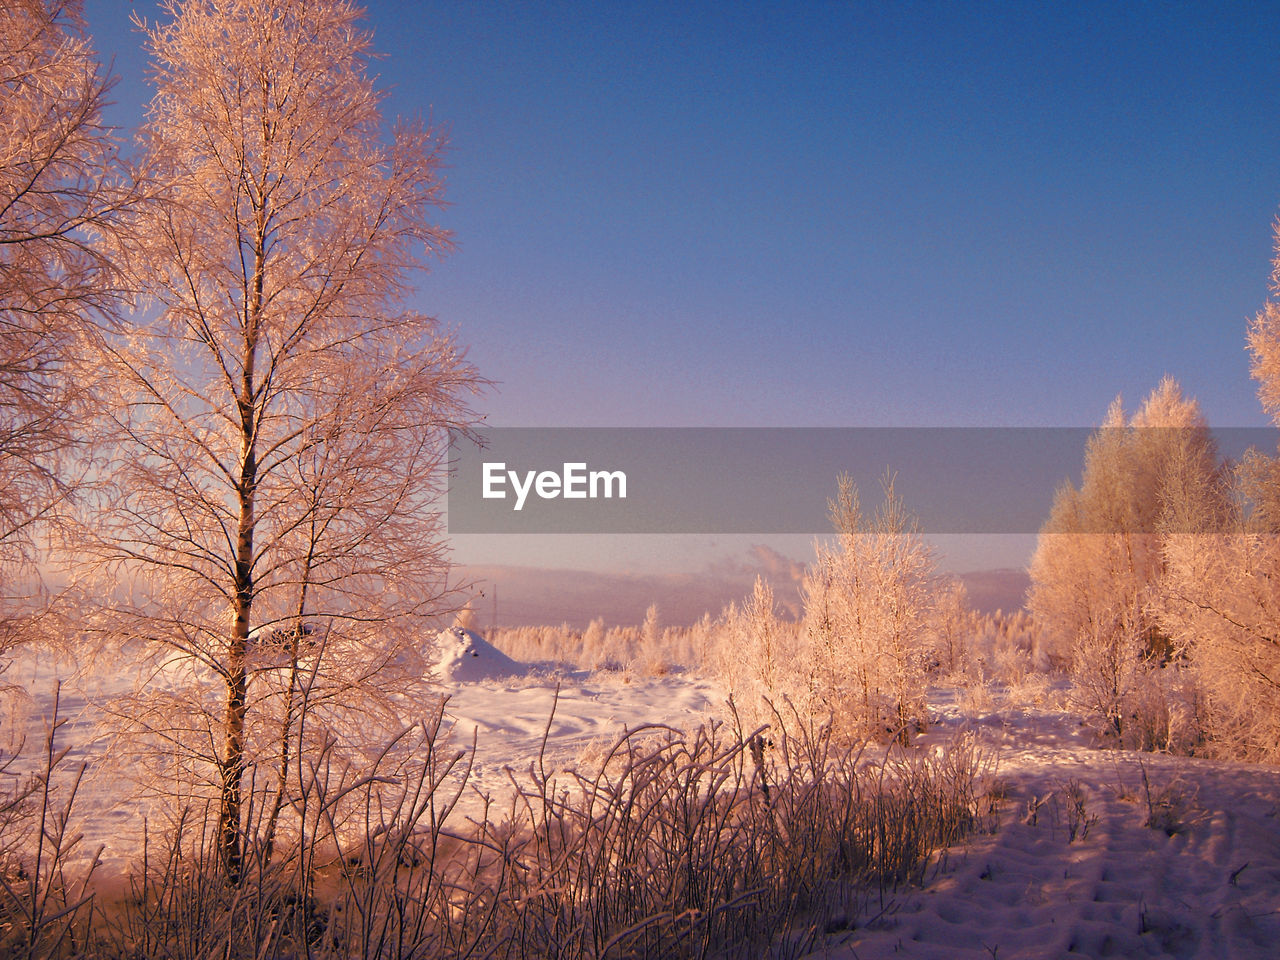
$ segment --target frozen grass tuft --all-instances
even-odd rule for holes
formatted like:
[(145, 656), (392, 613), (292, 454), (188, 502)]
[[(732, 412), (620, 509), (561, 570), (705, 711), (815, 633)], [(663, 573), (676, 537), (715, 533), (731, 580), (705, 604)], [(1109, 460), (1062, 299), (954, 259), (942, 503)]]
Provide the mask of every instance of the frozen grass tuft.
[[(925, 882), (935, 853), (982, 826), (993, 805), (977, 791), (987, 771), (971, 739), (927, 751), (837, 746), (828, 727), (775, 711), (770, 729), (746, 730), (738, 723), (708, 725), (691, 732), (656, 725), (629, 731), (595, 756), (589, 773), (548, 770), (541, 756), (525, 770), (510, 770), (511, 799), (499, 809), (486, 800), (480, 815), (464, 819), (455, 807), (468, 789), (470, 751), (446, 748), (441, 707), (359, 769), (324, 748), (297, 760), (298, 789), (271, 844), (260, 841), (271, 789), (255, 789), (246, 808), (246, 871), (240, 883), (226, 882), (216, 853), (214, 809), (189, 808), (162, 835), (148, 834), (127, 889), (114, 897), (91, 899), (87, 880), (65, 876), (72, 810), (36, 788), (24, 794), (24, 815), (51, 817), (57, 828), (33, 848), (12, 815), (4, 820), (6, 955), (34, 957), (172, 958), (251, 957), (794, 957), (819, 946), (830, 933), (866, 923), (891, 908), (896, 887)], [(33, 851), (43, 858), (39, 870), (14, 867)]]
[(1143, 793), (1147, 814), (1144, 825), (1149, 828), (1161, 831), (1171, 837), (1185, 829), (1193, 808), (1193, 798), (1184, 783), (1176, 778), (1163, 783), (1153, 782), (1144, 763), (1140, 763)]
[[(72, 871), (67, 864), (80, 843), (72, 820), (74, 804), (85, 769), (83, 763), (70, 772), (66, 768), (67, 749), (57, 749), (57, 736), (65, 721), (59, 718), (58, 695), (55, 691), (52, 715), (36, 772), (18, 778), (11, 789), (0, 796), (0, 956), (19, 958), (68, 958), (81, 956), (89, 931), (93, 897), (90, 886), (96, 856), (84, 870)], [(0, 759), (0, 777), (15, 773), (17, 753)]]

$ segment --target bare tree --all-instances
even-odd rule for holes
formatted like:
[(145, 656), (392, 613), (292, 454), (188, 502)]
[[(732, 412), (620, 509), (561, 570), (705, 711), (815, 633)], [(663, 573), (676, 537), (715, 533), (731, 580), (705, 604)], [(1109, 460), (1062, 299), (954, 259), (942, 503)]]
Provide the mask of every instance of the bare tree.
[(481, 384), (455, 344), (431, 319), (401, 309), (412, 271), (449, 246), (449, 236), (428, 220), (441, 201), (439, 139), (419, 124), (399, 124), (387, 135), (365, 61), (371, 44), (357, 8), (342, 0), (171, 0), (163, 8), (171, 21), (147, 29), (157, 88), (143, 134), (144, 151), (164, 186), (162, 200), (133, 217), (124, 250), (145, 298), (134, 329), (105, 346), (112, 386), (108, 432), (115, 444), (99, 491), (102, 536), (83, 530), (98, 572), (134, 588), (123, 635), (137, 638), (171, 678), (186, 677), (183, 724), (145, 695), (122, 710), (131, 722), (172, 745), (184, 775), (216, 791), (222, 864), (233, 881), (242, 870), (244, 777), (251, 764), (266, 761), (283, 782), (301, 706), (331, 705), (329, 734), (361, 733), (343, 714), (424, 670), (415, 648), (447, 588), (438, 499), (447, 429), (466, 429), (473, 418), (465, 398)]
[(94, 55), (85, 32), (79, 0), (13, 0), (0, 13), (0, 582), (12, 565), (33, 559), (39, 525), (71, 489), (66, 456), (84, 436), (83, 419), (93, 399), (94, 370), (76, 362), (89, 354), (84, 343), (94, 335), (93, 319), (114, 307), (119, 289), (101, 238), (115, 230), (123, 211), (139, 195), (139, 182), (127, 174), (102, 115), (111, 82)]

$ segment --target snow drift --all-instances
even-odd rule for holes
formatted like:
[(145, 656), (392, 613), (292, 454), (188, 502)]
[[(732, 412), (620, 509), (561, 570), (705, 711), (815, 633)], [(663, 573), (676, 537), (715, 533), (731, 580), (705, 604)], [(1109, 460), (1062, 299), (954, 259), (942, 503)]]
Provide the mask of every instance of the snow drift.
[(474, 632), (461, 627), (454, 627), (442, 630), (435, 640), (438, 658), (434, 668), (438, 679), (445, 682), (471, 682), (495, 679), (503, 679), (528, 673), (526, 665), (512, 659)]

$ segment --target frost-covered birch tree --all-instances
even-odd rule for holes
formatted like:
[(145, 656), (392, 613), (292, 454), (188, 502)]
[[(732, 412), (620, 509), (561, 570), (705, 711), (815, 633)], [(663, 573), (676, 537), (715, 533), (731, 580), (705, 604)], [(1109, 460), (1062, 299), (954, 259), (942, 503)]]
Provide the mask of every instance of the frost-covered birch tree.
[[(1162, 595), (1162, 620), (1180, 651), (1190, 660), (1207, 701), (1204, 719), (1207, 751), (1228, 757), (1275, 762), (1280, 759), (1280, 458), (1256, 450), (1245, 457), (1231, 475), (1208, 482), (1191, 471), (1180, 478), (1179, 511), (1168, 517), (1164, 558), (1167, 568)], [(1264, 412), (1280, 424), (1280, 303), (1273, 299), (1266, 304), (1247, 329), (1252, 370)], [(1277, 254), (1271, 279), (1273, 293), (1280, 291), (1280, 258)]]
[(1165, 519), (1164, 558), (1166, 566), (1159, 598), (1160, 618), (1179, 654), (1190, 665), (1200, 696), (1196, 719), (1205, 752), (1229, 758), (1273, 762), (1280, 758), (1280, 643), (1276, 642), (1280, 617), (1280, 531), (1257, 500), (1272, 495), (1278, 478), (1273, 458), (1256, 453), (1237, 466), (1233, 474), (1208, 482), (1192, 473), (1184, 478), (1178, 510)]
[(117, 630), (143, 646), (177, 686), (167, 697), (146, 689), (120, 710), (135, 732), (165, 741), (169, 771), (216, 798), (221, 865), (233, 881), (242, 869), (245, 773), (275, 774), (279, 814), (300, 710), (310, 709), (309, 729), (359, 737), (363, 721), (342, 725), (345, 711), (370, 709), (377, 697), (423, 673), (416, 647), (447, 590), (438, 498), (448, 428), (468, 428), (467, 397), (480, 383), (455, 342), (430, 319), (402, 307), (413, 271), (449, 247), (449, 236), (430, 221), (442, 199), (438, 137), (417, 123), (384, 128), (379, 95), (366, 68), (371, 43), (358, 8), (343, 0), (172, 0), (162, 7), (168, 20), (146, 29), (156, 88), (141, 141), (163, 188), (162, 199), (134, 217), (124, 252), (143, 297), (133, 330), (109, 341), (111, 457), (101, 466), (100, 522), (82, 532), (98, 572), (134, 591)]
[(837, 539), (817, 544), (817, 557), (804, 578), (805, 629), (811, 658), (812, 694), (816, 709), (829, 713), (847, 735), (882, 739), (889, 735), (905, 742), (916, 728), (923, 727), (926, 669), (930, 654), (929, 632), (935, 564), (932, 552), (920, 535), (915, 522), (895, 492), (892, 475), (884, 479), (884, 502), (871, 518), (863, 514), (857, 489), (848, 476), (842, 476), (830, 512)]
[(772, 587), (758, 574), (751, 594), (739, 603), (730, 603), (722, 613), (719, 626), (719, 643), (715, 659), (721, 679), (749, 724), (766, 723), (771, 720), (773, 711), (768, 705), (777, 705), (796, 688), (795, 646), (779, 621)]
[(94, 395), (95, 369), (79, 362), (87, 356), (95, 319), (114, 308), (119, 286), (101, 239), (115, 229), (122, 212), (137, 198), (141, 181), (125, 174), (115, 142), (101, 115), (112, 82), (94, 55), (76, 0), (15, 0), (0, 10), (0, 583), (10, 583), (15, 565), (33, 559), (39, 525), (72, 489), (66, 458), (84, 436), (84, 418)]
[(1145, 676), (1143, 671), (1167, 658), (1171, 650), (1154, 605), (1160, 593), (1164, 562), (1161, 517), (1177, 507), (1184, 478), (1193, 475), (1208, 483), (1218, 469), (1216, 447), (1195, 399), (1185, 397), (1175, 379), (1166, 376), (1130, 419), (1117, 399), (1086, 447), (1080, 488), (1067, 483), (1058, 491), (1031, 562), (1030, 606), (1039, 639), (1051, 657), (1069, 665), (1078, 699), (1115, 736), (1124, 738), (1134, 709), (1127, 704)]

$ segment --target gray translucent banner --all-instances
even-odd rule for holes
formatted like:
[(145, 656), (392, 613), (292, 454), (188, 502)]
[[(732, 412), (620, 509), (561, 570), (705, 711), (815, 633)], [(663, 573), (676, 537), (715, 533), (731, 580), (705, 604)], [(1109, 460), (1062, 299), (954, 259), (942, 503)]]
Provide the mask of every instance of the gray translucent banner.
[[(1066, 480), (1079, 484), (1086, 443), (1097, 428), (494, 428), (485, 431), (480, 443), (459, 437), (452, 440), (447, 524), (451, 533), (518, 533), (821, 534), (831, 532), (827, 502), (835, 495), (837, 475), (847, 472), (858, 486), (864, 512), (871, 514), (883, 499), (881, 486), (887, 470), (894, 475), (896, 493), (918, 519), (921, 532), (933, 534), (1036, 533), (1046, 519), (1057, 488)], [(1221, 456), (1237, 459), (1251, 448), (1274, 455), (1280, 433), (1270, 428), (1225, 428), (1211, 432)]]

